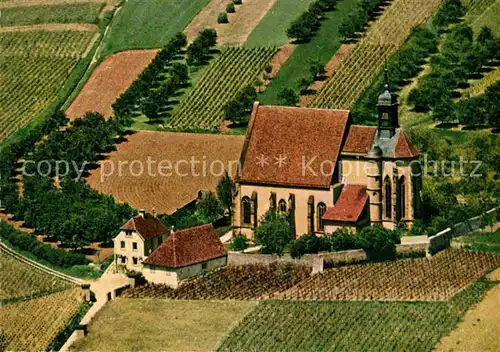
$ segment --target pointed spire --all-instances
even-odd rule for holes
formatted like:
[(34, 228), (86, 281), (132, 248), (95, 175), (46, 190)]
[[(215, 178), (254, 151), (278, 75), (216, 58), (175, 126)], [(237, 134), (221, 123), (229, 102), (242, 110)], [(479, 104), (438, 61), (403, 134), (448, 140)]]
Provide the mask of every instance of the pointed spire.
[(389, 72), (387, 66), (387, 59), (385, 63), (384, 73), (385, 85), (384, 87), (387, 92), (389, 89)]

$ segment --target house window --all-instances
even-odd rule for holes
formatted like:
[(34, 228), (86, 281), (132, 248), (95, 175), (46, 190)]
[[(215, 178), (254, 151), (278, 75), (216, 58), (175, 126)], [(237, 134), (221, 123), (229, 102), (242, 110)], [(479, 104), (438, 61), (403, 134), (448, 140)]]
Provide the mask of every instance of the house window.
[(133, 257), (132, 260), (133, 258), (133, 265), (138, 265), (138, 261), (137, 257)]
[(283, 199), (282, 198), (279, 202), (278, 207), (279, 212), (281, 213), (285, 213), (287, 210), (287, 205), (285, 200)]
[(318, 226), (318, 230), (320, 231), (324, 231), (323, 215), (325, 214), (326, 210), (326, 206), (324, 203), (320, 202), (317, 207), (317, 213), (318, 219), (317, 217)]
[(155, 266), (153, 265), (150, 266), (150, 271), (151, 273), (155, 273)]
[(314, 219), (315, 208), (314, 205), (314, 196), (310, 196), (308, 200), (308, 230), (310, 234), (313, 234), (315, 232)]
[(125, 249), (125, 241), (121, 241), (120, 243), (120, 247), (122, 250)]
[(406, 189), (405, 178), (403, 175), (399, 180), (398, 184), (397, 193), (397, 219), (398, 221), (406, 217)]
[(277, 207), (276, 200), (276, 193), (272, 192), (271, 191), (270, 202), (270, 208), (274, 210), (276, 210), (276, 205)]
[(202, 263), (202, 270), (206, 270), (207, 268), (207, 263)]
[(126, 264), (126, 257), (122, 256), (121, 259), (121, 264)]
[(137, 242), (134, 242), (132, 243), (133, 251), (137, 251)]
[(392, 219), (392, 188), (390, 179), (387, 175), (384, 181), (384, 189), (385, 209), (385, 218), (390, 219)]
[(249, 197), (243, 197), (242, 202), (242, 219), (243, 224), (251, 224), (251, 202)]
[(125, 234), (127, 237), (131, 237), (132, 235), (132, 231), (128, 230), (127, 231), (126, 229)]

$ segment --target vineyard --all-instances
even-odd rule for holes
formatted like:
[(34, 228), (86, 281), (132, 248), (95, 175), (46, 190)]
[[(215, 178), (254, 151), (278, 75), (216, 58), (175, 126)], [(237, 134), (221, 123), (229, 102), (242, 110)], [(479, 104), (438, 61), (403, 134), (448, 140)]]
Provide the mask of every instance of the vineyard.
[(493, 284), (479, 280), (448, 302), (357, 302), (339, 301), (335, 302), (273, 301), (264, 301), (236, 327), (222, 344), (218, 351), (392, 351), (431, 351), (442, 336), (446, 336), (459, 322), (460, 318), (471, 305), (478, 302), (483, 295)]
[(65, 4), (53, 5), (31, 6), (22, 6), (2, 9), (1, 26), (28, 25), (46, 23), (97, 23), (99, 14), (104, 5), (105, 0), (101, 3), (94, 2), (84, 3)]
[(285, 299), (325, 300), (448, 300), (465, 287), (473, 280), (500, 265), (500, 255), (489, 253), (455, 250), (448, 250), (438, 254), (431, 259), (423, 258), (402, 260), (390, 262), (373, 264), (348, 266), (329, 270), (304, 280), (289, 290), (276, 296)]
[(208, 129), (217, 128), (223, 119), (223, 109), (225, 104), (235, 97), (239, 90), (248, 85), (254, 84), (262, 73), (276, 51), (274, 48), (260, 48), (248, 49), (233, 47), (224, 50), (210, 65), (203, 74), (194, 88), (186, 96), (168, 123), (168, 127), (183, 129), (195, 128)]
[(467, 9), (467, 16), (476, 16), (482, 14), (485, 10), (496, 2), (496, 0), (467, 0), (463, 2)]
[(229, 266), (200, 278), (191, 281), (174, 290), (166, 286), (150, 284), (145, 286), (141, 286), (124, 292), (123, 297), (132, 298), (160, 298), (183, 299), (212, 299), (219, 300), (226, 299), (245, 300), (260, 299), (273, 293), (285, 290), (305, 279), (310, 275), (310, 268), (302, 266), (272, 264), (268, 265), (252, 264), (243, 266)]
[(0, 339), (2, 339), (0, 346), (10, 351), (41, 351), (46, 350), (49, 345), (54, 339), (66, 326), (71, 319), (78, 311), (80, 304), (78, 296), (79, 289), (75, 288), (28, 301), (4, 305), (0, 307), (0, 326), (2, 327)]
[(55, 99), (61, 87), (85, 51), (95, 33), (90, 31), (68, 31), (38, 32), (25, 31), (21, 32), (0, 32), (0, 79), (2, 83), (0, 91), (0, 142), (15, 131), (23, 127), (52, 103)]
[(0, 281), (2, 285), (0, 293), (0, 302), (4, 302), (27, 299), (71, 288), (73, 285), (69, 282), (51, 275), (22, 262), (11, 256), (1, 252), (0, 257)]
[(414, 27), (419, 25), (426, 21), (442, 4), (442, 0), (416, 0), (412, 1), (402, 0), (394, 0), (377, 21), (371, 25), (366, 35), (356, 46), (333, 74), (329, 80), (309, 104), (313, 107), (330, 108), (350, 108), (360, 95), (371, 83), (375, 75), (381, 68), (387, 58), (397, 50), (410, 34)]

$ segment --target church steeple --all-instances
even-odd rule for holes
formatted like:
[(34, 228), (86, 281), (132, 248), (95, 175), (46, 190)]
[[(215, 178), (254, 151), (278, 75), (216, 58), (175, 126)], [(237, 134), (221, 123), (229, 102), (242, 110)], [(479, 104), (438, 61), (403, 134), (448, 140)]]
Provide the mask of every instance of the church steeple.
[(398, 99), (397, 95), (389, 91), (389, 80), (388, 71), (386, 67), (384, 74), (385, 76), (385, 81), (384, 92), (379, 96), (378, 101), (378, 113), (379, 115), (378, 124), (379, 138), (392, 138), (397, 130), (395, 129), (399, 127), (398, 116)]

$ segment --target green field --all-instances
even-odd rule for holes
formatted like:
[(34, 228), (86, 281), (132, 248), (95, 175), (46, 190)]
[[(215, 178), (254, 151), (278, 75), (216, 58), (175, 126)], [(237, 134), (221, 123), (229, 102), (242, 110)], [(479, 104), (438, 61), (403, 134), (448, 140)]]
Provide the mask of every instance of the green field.
[(184, 30), (191, 21), (210, 0), (191, 0), (187, 1), (157, 0), (128, 0), (118, 12), (112, 22), (110, 30), (105, 39), (105, 45), (103, 53), (106, 56), (120, 51), (132, 49), (144, 49), (159, 48), (166, 44), (173, 35)]
[(46, 32), (25, 31), (21, 32), (0, 32), (0, 123), (0, 141), (19, 129), (24, 127), (56, 100), (60, 90), (88, 47), (92, 39), (96, 33), (91, 31), (72, 31)]
[(324, 64), (328, 63), (335, 54), (342, 43), (343, 38), (339, 33), (338, 29), (340, 24), (357, 6), (357, 0), (343, 0), (338, 2), (336, 10), (326, 14), (326, 19), (322, 22), (321, 27), (314, 37), (310, 42), (299, 45), (281, 69), (279, 73), (259, 97), (260, 102), (264, 105), (278, 105), (278, 101), (277, 97), (280, 91), (285, 87), (297, 88), (299, 79), (309, 77), (309, 64), (311, 60), (318, 59), (320, 63)]
[(241, 301), (177, 301), (157, 299), (118, 299), (108, 303), (97, 315), (89, 326), (89, 333), (87, 337), (75, 343), (71, 349), (75, 351), (172, 351), (202, 351), (215, 350), (217, 345), (242, 318), (257, 305), (257, 302)]
[(493, 283), (480, 279), (471, 285), (448, 302), (385, 302), (363, 301), (358, 302), (344, 301), (317, 302), (313, 301), (265, 301), (243, 319), (223, 343), (219, 351), (430, 351), (442, 337), (447, 335), (458, 323), (463, 315), (473, 303), (477, 303)]
[[(470, 249), (479, 251), (496, 252), (500, 252), (500, 231), (496, 231), (494, 232), (476, 232), (470, 235), (464, 236), (462, 238), (463, 242), (467, 243), (470, 247)], [(488, 230), (488, 226), (486, 230)]]
[(26, 6), (2, 9), (0, 20), (0, 26), (29, 25), (49, 23), (93, 23), (97, 24), (99, 15), (105, 3), (77, 3), (75, 4), (52, 5), (36, 6)]
[(277, 0), (271, 9), (252, 32), (244, 46), (248, 47), (265, 46), (282, 46), (288, 42), (286, 31), (291, 22), (297, 18), (302, 12), (306, 11), (308, 7), (315, 0)]

